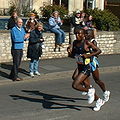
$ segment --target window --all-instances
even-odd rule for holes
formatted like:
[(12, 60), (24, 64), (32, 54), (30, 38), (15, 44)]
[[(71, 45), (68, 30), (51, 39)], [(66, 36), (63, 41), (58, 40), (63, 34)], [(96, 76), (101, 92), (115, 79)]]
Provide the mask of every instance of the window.
[(67, 8), (68, 8), (68, 0), (61, 0), (61, 5), (62, 5)]
[(96, 6), (96, 0), (84, 0), (84, 8), (87, 9), (94, 9)]
[(53, 0), (53, 5), (60, 5), (60, 0)]
[(68, 0), (55, 0), (51, 1), (54, 3), (51, 4), (56, 5), (62, 5), (67, 8), (68, 8)]

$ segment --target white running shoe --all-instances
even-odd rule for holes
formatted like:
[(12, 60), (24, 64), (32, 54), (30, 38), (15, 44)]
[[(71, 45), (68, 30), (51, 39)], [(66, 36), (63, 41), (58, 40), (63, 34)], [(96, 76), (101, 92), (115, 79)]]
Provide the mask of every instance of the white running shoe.
[(34, 77), (34, 73), (32, 72), (30, 72), (30, 76), (33, 77)]
[(82, 92), (83, 97), (84, 96), (88, 94), (87, 92)]
[(110, 91), (105, 91), (103, 95), (105, 103), (106, 102), (109, 100), (110, 95)]
[(95, 111), (99, 111), (102, 105), (103, 106), (105, 102), (105, 101), (99, 98), (96, 103), (96, 106), (92, 109)]
[(40, 76), (41, 74), (37, 71), (36, 70), (35, 75), (36, 75)]
[[(83, 97), (84, 96), (88, 94), (88, 92), (82, 92)], [(90, 89), (91, 88), (94, 86), (90, 85)], [(83, 87), (85, 87), (84, 84)]]
[(88, 91), (88, 104), (90, 104), (94, 101), (95, 95), (94, 97), (95, 91), (95, 89), (94, 88), (90, 88)]
[(90, 85), (90, 89), (91, 88), (94, 86)]

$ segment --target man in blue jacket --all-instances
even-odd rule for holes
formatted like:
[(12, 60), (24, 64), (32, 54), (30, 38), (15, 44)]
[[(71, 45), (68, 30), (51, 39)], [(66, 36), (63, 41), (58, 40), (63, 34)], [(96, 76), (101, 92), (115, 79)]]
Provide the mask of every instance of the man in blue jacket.
[(23, 54), (23, 51), (24, 41), (28, 36), (28, 34), (26, 34), (24, 28), (22, 27), (23, 23), (22, 19), (20, 18), (18, 18), (17, 21), (16, 26), (12, 28), (11, 33), (11, 40), (12, 44), (11, 48), (11, 52), (13, 60), (13, 64), (10, 75), (9, 77), (14, 81), (18, 81), (22, 80), (22, 79), (18, 77), (18, 69), (20, 65)]

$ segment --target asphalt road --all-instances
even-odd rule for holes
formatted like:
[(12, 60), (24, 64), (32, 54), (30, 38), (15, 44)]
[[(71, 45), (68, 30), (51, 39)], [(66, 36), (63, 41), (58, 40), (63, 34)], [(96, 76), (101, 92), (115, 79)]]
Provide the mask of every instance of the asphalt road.
[[(68, 58), (53, 59), (41, 60), (40, 61), (39, 72), (40, 70), (41, 74), (46, 74), (58, 72), (70, 71), (75, 69), (76, 68), (76, 64), (75, 59), (70, 58), (66, 57)], [(101, 68), (103, 72), (106, 71), (104, 72), (108, 71), (107, 72), (109, 71), (114, 72), (119, 70), (120, 72), (120, 54), (115, 54), (113, 55), (101, 55), (99, 56), (100, 70)], [(12, 62), (8, 63), (0, 63), (0, 85), (2, 81), (3, 82), (11, 82), (11, 80), (9, 78), (10, 71), (12, 66)], [(27, 78), (28, 80), (29, 74), (29, 61), (22, 61), (19, 72), (19, 76), (24, 79), (24, 78), (26, 79)]]
[[(101, 74), (101, 79), (103, 79), (106, 84), (106, 86), (111, 92), (111, 97), (109, 101), (103, 106), (99, 112), (92, 111), (92, 107), (95, 105), (95, 101), (93, 104), (89, 105), (87, 103), (87, 98), (86, 96), (82, 96), (80, 92), (72, 89), (71, 87), (72, 79), (69, 77), (65, 77), (63, 78), (58, 76), (58, 79), (49, 79), (41, 80), (37, 77), (32, 80), (28, 80), (20, 82), (12, 82), (9, 84), (0, 85), (0, 120), (118, 120), (120, 117), (119, 110), (120, 112), (120, 95), (120, 91), (119, 87), (120, 85), (120, 81), (119, 83), (120, 76), (119, 72), (112, 72), (114, 73), (109, 73)], [(93, 83), (95, 87), (98, 94), (102, 97), (102, 92), (99, 87), (95, 84)]]

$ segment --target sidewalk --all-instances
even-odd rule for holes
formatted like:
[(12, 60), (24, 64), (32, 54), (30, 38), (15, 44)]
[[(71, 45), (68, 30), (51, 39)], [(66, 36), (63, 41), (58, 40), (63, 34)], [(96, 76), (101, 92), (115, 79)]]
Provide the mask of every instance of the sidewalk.
[[(40, 69), (39, 67), (41, 74), (41, 75), (52, 74), (52, 75), (56, 73), (62, 73), (66, 72), (65, 73), (69, 71), (73, 71), (76, 67), (76, 64), (74, 59), (70, 58), (62, 58), (58, 59), (52, 59), (44, 60), (40, 60)], [(120, 55), (101, 55), (100, 57), (99, 55), (100, 71), (105, 72), (109, 71), (110, 72), (115, 72), (120, 71)], [(11, 68), (12, 64), (12, 62), (8, 63), (1, 63), (0, 66), (0, 82), (8, 81), (12, 81), (9, 79), (8, 78)], [(29, 73), (29, 61), (23, 61), (20, 68), (19, 76), (24, 79), (25, 78), (29, 78), (31, 79), (33, 78), (30, 78)]]

